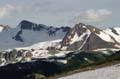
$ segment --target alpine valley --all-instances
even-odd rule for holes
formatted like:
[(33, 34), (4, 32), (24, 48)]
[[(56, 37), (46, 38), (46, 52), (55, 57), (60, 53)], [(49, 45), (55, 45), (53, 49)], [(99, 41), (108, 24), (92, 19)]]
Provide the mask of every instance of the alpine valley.
[[(100, 64), (105, 62), (109, 62), (115, 60), (119, 60), (120, 58), (120, 29), (119, 27), (104, 29), (105, 30), (92, 26), (93, 25), (88, 25), (81, 23), (79, 23), (72, 27), (65, 26), (59, 27), (48, 26), (43, 24), (38, 24), (25, 20), (24, 20), (19, 23), (17, 27), (13, 28), (11, 28), (8, 26), (0, 25), (0, 78), (7, 79), (37, 79), (44, 78), (60, 73), (66, 72), (80, 68), (86, 67), (92, 65)], [(41, 78), (36, 78), (36, 72), (38, 74), (37, 77), (39, 76)]]

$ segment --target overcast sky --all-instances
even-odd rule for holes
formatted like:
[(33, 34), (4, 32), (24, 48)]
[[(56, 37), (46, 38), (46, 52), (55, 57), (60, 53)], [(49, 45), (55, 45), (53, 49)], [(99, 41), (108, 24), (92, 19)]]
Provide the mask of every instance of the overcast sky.
[(82, 22), (88, 24), (94, 25), (98, 27), (109, 27), (120, 26), (120, 0), (0, 0), (0, 24), (10, 25), (12, 27), (16, 27), (20, 21), (24, 19), (27, 20), (37, 23), (42, 24), (57, 26), (57, 27), (62, 26), (67, 26), (65, 25), (72, 27), (77, 23)]

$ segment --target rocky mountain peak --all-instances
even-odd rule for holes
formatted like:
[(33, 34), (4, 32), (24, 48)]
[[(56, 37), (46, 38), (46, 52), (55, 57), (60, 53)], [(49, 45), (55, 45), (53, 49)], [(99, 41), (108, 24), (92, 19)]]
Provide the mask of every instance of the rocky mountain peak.
[(18, 27), (20, 27), (20, 29), (25, 30), (30, 30), (39, 31), (46, 28), (48, 26), (41, 24), (37, 24), (26, 20), (22, 20), (19, 24)]
[(99, 32), (99, 31), (103, 31), (102, 30), (96, 27), (91, 25), (87, 25), (83, 23), (79, 23), (77, 24), (73, 27), (75, 30), (76, 32), (78, 30), (79, 31), (87, 29), (91, 31), (92, 32), (100, 33)]
[[(82, 23), (78, 23), (80, 24), (76, 24), (66, 35), (61, 43), (61, 46), (68, 46), (72, 44), (76, 41), (82, 40), (82, 38), (87, 38), (91, 32), (91, 28), (89, 26)], [(84, 41), (80, 42), (83, 43), (83, 42)]]

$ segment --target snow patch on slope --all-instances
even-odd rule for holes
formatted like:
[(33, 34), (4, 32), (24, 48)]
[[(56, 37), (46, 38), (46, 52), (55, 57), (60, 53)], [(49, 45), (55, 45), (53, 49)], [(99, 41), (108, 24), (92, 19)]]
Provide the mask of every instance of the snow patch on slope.
[(1, 27), (0, 25), (0, 32), (2, 32), (4, 27)]
[(91, 33), (90, 30), (87, 30), (86, 33), (87, 37), (84, 41), (80, 48), (79, 49), (79, 50), (82, 49), (82, 48), (85, 44), (87, 41), (87, 40), (89, 37)]
[(56, 40), (50, 41), (42, 42), (35, 44), (31, 45), (31, 46), (25, 48), (34, 49), (40, 49), (45, 50), (49, 47), (53, 47), (58, 48), (60, 47), (60, 44), (61, 40), (59, 39), (60, 40)]
[(113, 33), (111, 29), (108, 29), (104, 30), (104, 32), (112, 36), (116, 41), (120, 43), (120, 28), (114, 28), (119, 35), (117, 35), (114, 33)]
[(90, 35), (88, 34), (92, 33), (88, 30), (79, 37), (77, 33), (75, 33), (73, 40), (72, 38), (70, 44), (74, 44), (73, 43), (78, 41), (85, 40), (82, 38), (86, 35)]
[(97, 34), (96, 32), (97, 37), (98, 36), (105, 41), (110, 42), (114, 42), (110, 36), (109, 34), (108, 36), (108, 34), (101, 31), (100, 34)]
[(58, 79), (120, 79), (120, 64), (116, 64), (118, 65), (115, 65), (108, 67), (97, 69), (89, 71), (77, 73), (72, 75), (60, 78)]
[(117, 28), (114, 28), (119, 35), (120, 35), (120, 27), (115, 27)]

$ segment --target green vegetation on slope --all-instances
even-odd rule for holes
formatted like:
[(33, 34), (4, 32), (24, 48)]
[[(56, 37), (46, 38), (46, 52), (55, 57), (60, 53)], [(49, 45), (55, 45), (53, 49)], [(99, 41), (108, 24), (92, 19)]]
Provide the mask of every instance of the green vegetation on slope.
[[(57, 71), (54, 73), (47, 75), (41, 74), (43, 73), (38, 73), (34, 72), (33, 74), (29, 74), (26, 76), (30, 75), (29, 76), (35, 74), (38, 74), (46, 76), (46, 77), (53, 76), (60, 74), (65, 74), (71, 71), (77, 70), (77, 69), (79, 70), (80, 68), (80, 71), (89, 70), (91, 66), (91, 69), (93, 69), (98, 66), (102, 64), (103, 64), (105, 65), (103, 66), (108, 65), (110, 64), (115, 62), (112, 62), (117, 60), (118, 62), (120, 59), (120, 51), (118, 51), (115, 53), (112, 51), (108, 50), (106, 51), (111, 54), (108, 55), (100, 52), (81, 52), (77, 54), (74, 54), (74, 56), (71, 55), (72, 56), (71, 59), (69, 54), (67, 57), (66, 55), (66, 60), (67, 58), (68, 62), (67, 64), (63, 64), (54, 62), (59, 69), (59, 71)], [(34, 78), (37, 79), (42, 79), (39, 77), (40, 78), (36, 78), (36, 76), (34, 75)], [(30, 79), (30, 77), (26, 77), (26, 79)], [(38, 69), (38, 71), (41, 70), (43, 69)], [(54, 71), (54, 68), (53, 69)]]

